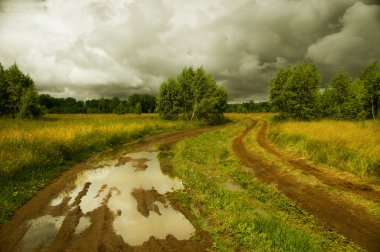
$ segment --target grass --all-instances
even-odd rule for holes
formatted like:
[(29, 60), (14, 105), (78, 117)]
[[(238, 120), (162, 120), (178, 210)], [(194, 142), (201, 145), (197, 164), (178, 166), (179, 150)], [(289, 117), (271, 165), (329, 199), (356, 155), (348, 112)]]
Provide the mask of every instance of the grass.
[(7, 221), (15, 210), (29, 199), (44, 186), (70, 166), (84, 160), (94, 153), (101, 151), (111, 146), (119, 145), (146, 135), (153, 134), (199, 126), (199, 123), (177, 122), (160, 120), (157, 115), (71, 115), (49, 115), (42, 120), (34, 121), (24, 120), (0, 119), (0, 126), (0, 223)]
[[(286, 197), (273, 186), (264, 184), (254, 177), (241, 163), (239, 159), (234, 156), (231, 149), (231, 140), (237, 135), (248, 125), (246, 123), (226, 127), (219, 130), (203, 134), (197, 137), (185, 139), (175, 146), (171, 155), (161, 155), (161, 164), (168, 165), (170, 172), (181, 178), (185, 186), (185, 191), (174, 193), (184, 209), (190, 209), (193, 216), (193, 221), (203, 230), (211, 234), (213, 239), (213, 248), (218, 251), (323, 251), (327, 250), (342, 251), (354, 251), (359, 249), (346, 241), (340, 236), (324, 227), (316, 220), (300, 208), (297, 204)], [(239, 186), (240, 190), (232, 190), (226, 185), (232, 183)]]
[(380, 123), (371, 121), (353, 122), (349, 121), (343, 121), (321, 120), (323, 121), (303, 122), (297, 122), (293, 121), (283, 122), (272, 122), (270, 129), (269, 136), (272, 142), (287, 150), (298, 154), (317, 163), (326, 164), (332, 167), (358, 175), (363, 178), (374, 177), (380, 177)]

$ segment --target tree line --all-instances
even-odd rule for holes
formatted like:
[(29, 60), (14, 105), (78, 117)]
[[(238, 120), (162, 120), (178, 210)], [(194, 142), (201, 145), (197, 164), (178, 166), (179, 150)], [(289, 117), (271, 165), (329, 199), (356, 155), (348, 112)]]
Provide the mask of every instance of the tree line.
[(65, 98), (56, 98), (51, 96), (47, 94), (41, 94), (39, 97), (40, 104), (46, 108), (48, 113), (65, 114), (81, 113), (94, 114), (94, 113), (98, 114), (103, 113), (103, 114), (112, 113), (120, 114), (133, 113), (137, 114), (146, 113), (154, 113), (156, 106), (156, 97), (152, 95), (148, 94), (133, 94), (129, 96), (127, 100), (123, 100), (116, 97), (109, 99), (104, 98), (98, 99), (93, 99), (84, 101), (75, 99), (71, 97)]
[(272, 110), (271, 106), (269, 102), (261, 102), (255, 103), (255, 102), (251, 100), (252, 101), (240, 103), (231, 103), (227, 104), (227, 107), (225, 112), (230, 113), (255, 113), (268, 112), (272, 112)]
[(321, 80), (319, 70), (314, 64), (303, 62), (295, 66), (288, 66), (281, 68), (270, 82), (270, 103), (272, 108), (275, 112), (279, 112), (279, 117), (300, 120), (309, 120), (319, 118), (328, 118), (340, 120), (354, 120), (370, 118), (375, 119), (379, 119), (380, 107), (380, 70), (378, 62), (376, 61), (364, 67), (364, 68), (356, 80), (343, 71), (336, 73), (328, 83), (326, 89), (321, 89)]
[(325, 89), (321, 89), (321, 80), (319, 70), (314, 64), (303, 62), (295, 66), (286, 66), (280, 69), (270, 82), (270, 98), (269, 102), (254, 103), (254, 101), (230, 104), (227, 103), (228, 96), (227, 90), (217, 85), (215, 79), (201, 67), (196, 69), (192, 67), (186, 67), (175, 77), (171, 77), (162, 83), (157, 97), (149, 94), (133, 94), (126, 100), (122, 100), (116, 97), (109, 99), (102, 98), (83, 101), (70, 97), (66, 98), (56, 98), (46, 94), (38, 95), (34, 83), (30, 76), (23, 73), (15, 63), (6, 70), (0, 63), (0, 117), (38, 118), (45, 113), (114, 113), (118, 114), (133, 113), (137, 114), (158, 112), (164, 119), (174, 119), (195, 120), (202, 119), (211, 120), (223, 117), (223, 112), (235, 112), (239, 113), (256, 112), (279, 112), (279, 117), (301, 120), (309, 120), (317, 118), (347, 119), (352, 120), (370, 118), (379, 120), (380, 108), (380, 70), (378, 62), (374, 62), (364, 67), (358, 78), (354, 79), (345, 72), (341, 71), (332, 77)]

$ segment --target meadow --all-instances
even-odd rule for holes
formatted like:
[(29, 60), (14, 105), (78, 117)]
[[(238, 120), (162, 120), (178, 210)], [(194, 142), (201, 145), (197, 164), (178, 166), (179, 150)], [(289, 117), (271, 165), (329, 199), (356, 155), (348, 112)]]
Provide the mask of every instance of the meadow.
[(105, 115), (48, 115), (40, 120), (28, 120), (0, 119), (0, 126), (0, 223), (7, 220), (16, 208), (20, 206), (54, 178), (70, 166), (84, 160), (93, 154), (113, 146), (126, 143), (144, 136), (199, 126), (201, 122), (168, 121), (162, 120), (156, 115), (149, 114), (135, 115)]
[(294, 121), (276, 122), (272, 122), (269, 131), (269, 137), (272, 142), (282, 148), (317, 163), (328, 165), (332, 169), (348, 172), (358, 175), (363, 178), (369, 178), (378, 179), (380, 175), (380, 123), (377, 121), (344, 121), (322, 120), (320, 121), (300, 122)]

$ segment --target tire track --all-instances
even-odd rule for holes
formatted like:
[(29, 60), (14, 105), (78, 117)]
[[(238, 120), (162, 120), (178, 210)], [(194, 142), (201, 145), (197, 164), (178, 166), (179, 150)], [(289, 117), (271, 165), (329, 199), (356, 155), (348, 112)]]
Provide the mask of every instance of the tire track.
[(380, 251), (380, 221), (370, 217), (364, 208), (335, 197), (331, 194), (324, 190), (300, 183), (295, 176), (285, 172), (280, 172), (274, 164), (266, 162), (258, 153), (249, 152), (245, 147), (243, 141), (244, 137), (257, 125), (257, 119), (252, 124), (245, 129), (241, 134), (232, 141), (232, 148), (234, 152), (246, 166), (256, 170), (255, 175), (264, 182), (270, 184), (275, 184), (277, 188), (290, 198), (296, 201), (307, 211), (329, 226), (335, 231), (370, 251)]

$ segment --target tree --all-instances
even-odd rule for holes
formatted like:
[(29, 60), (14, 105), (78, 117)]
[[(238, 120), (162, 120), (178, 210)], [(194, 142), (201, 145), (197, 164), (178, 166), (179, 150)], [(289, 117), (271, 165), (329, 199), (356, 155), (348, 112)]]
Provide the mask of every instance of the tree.
[(270, 85), (270, 101), (271, 105), (276, 112), (288, 113), (287, 100), (285, 96), (285, 86), (288, 80), (293, 73), (293, 68), (290, 66), (286, 66), (286, 67), (279, 69), (275, 77), (271, 80)]
[(286, 111), (291, 118), (299, 120), (308, 120), (314, 117), (316, 113), (315, 113), (318, 107), (317, 105), (319, 93), (320, 81), (320, 75), (315, 65), (307, 63), (301, 63), (293, 69), (293, 72), (288, 79), (285, 85), (285, 90), (284, 94), (286, 98), (287, 111)]
[(141, 114), (142, 112), (142, 108), (140, 103), (137, 103), (135, 106), (134, 110), (134, 114)]
[(248, 111), (245, 106), (242, 105), (244, 104), (239, 104), (237, 107), (236, 112), (239, 113), (247, 113)]
[(214, 78), (210, 74), (206, 73), (202, 67), (195, 70), (191, 67), (187, 68), (184, 68), (180, 74), (175, 78), (169, 78), (168, 80), (161, 84), (157, 100), (157, 110), (162, 117), (168, 119), (181, 119), (190, 120), (205, 119), (210, 120), (217, 117), (221, 117), (227, 106), (227, 91), (223, 88), (217, 86)]
[(42, 107), (39, 103), (39, 98), (37, 93), (34, 89), (33, 87), (29, 87), (24, 93), (21, 99), (21, 105), (19, 115), (20, 118), (29, 119), (34, 119), (43, 116), (44, 112)]
[(288, 66), (279, 70), (276, 76), (272, 80), (270, 86), (270, 102), (275, 111), (280, 112), (281, 116), (287, 118), (291, 118), (299, 120), (309, 120), (316, 116), (318, 110), (319, 100), (320, 75), (315, 65), (303, 62), (293, 68)]
[(23, 94), (29, 87), (33, 87), (34, 83), (32, 79), (28, 75), (24, 75), (19, 68), (17, 64), (13, 64), (5, 71), (7, 91), (7, 97), (8, 95), (7, 104), (7, 114), (12, 117), (14, 117), (18, 114), (20, 107)]
[(360, 75), (359, 79), (363, 85), (366, 91), (366, 102), (365, 107), (368, 112), (374, 120), (379, 119), (380, 107), (380, 76), (379, 63), (376, 61), (366, 66)]
[(325, 91), (322, 96), (323, 103), (322, 105), (323, 115), (331, 118), (338, 119), (346, 119), (351, 120), (364, 118), (362, 117), (365, 116), (364, 106), (365, 90), (360, 82), (355, 82), (347, 73), (343, 72), (339, 72), (331, 79)]
[(6, 79), (6, 75), (5, 71), (3, 67), (0, 62), (0, 116), (7, 116), (9, 113), (9, 98), (10, 94)]
[(156, 101), (156, 97), (152, 95), (148, 94), (132, 94), (128, 99), (131, 106), (134, 107), (135, 107), (137, 103), (140, 103), (142, 111), (142, 113), (151, 113), (155, 111)]
[(34, 89), (34, 83), (30, 76), (22, 73), (17, 64), (14, 64), (5, 70), (0, 63), (0, 116), (16, 117), (19, 113), (22, 103), (22, 98), (27, 90), (30, 88)]
[(118, 105), (114, 108), (113, 113), (120, 114), (125, 114), (127, 111), (127, 109), (124, 103), (125, 102), (120, 101)]

